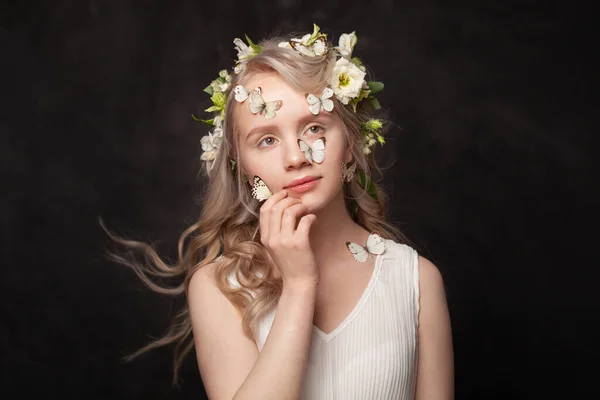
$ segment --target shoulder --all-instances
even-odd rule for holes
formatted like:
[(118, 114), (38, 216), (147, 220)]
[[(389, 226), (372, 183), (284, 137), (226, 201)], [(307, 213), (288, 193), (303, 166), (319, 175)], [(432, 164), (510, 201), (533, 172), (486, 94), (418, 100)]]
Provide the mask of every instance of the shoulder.
[(418, 258), (418, 267), (420, 282), (421, 291), (426, 290), (443, 291), (443, 281), (442, 276), (439, 270), (431, 261), (424, 257), (419, 255)]

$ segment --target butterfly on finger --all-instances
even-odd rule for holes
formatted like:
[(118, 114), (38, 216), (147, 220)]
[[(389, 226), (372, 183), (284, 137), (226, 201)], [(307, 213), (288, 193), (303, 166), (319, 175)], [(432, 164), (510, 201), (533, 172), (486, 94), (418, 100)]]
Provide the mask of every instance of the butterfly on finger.
[(254, 176), (253, 181), (253, 186), (251, 190), (252, 196), (259, 201), (263, 201), (269, 198), (272, 194), (272, 193), (263, 180), (258, 176)]
[(298, 144), (305, 157), (310, 164), (314, 162), (318, 163), (322, 163), (324, 159), (325, 137), (320, 137), (322, 138), (317, 139), (310, 145), (301, 139), (298, 139)]
[(334, 93), (333, 88), (325, 87), (322, 92), (321, 97), (318, 97), (312, 94), (308, 93), (306, 95), (306, 99), (309, 105), (309, 109), (313, 115), (318, 115), (321, 110), (326, 110), (324, 111), (331, 112), (334, 107), (333, 100), (330, 100)]
[(385, 250), (385, 241), (379, 234), (375, 233), (371, 233), (367, 239), (366, 248), (358, 244), (351, 242), (345, 242), (348, 248), (352, 254), (355, 260), (359, 262), (366, 262), (368, 258), (369, 254), (376, 255), (382, 254)]
[(250, 109), (253, 114), (259, 114), (263, 116), (268, 119), (274, 118), (276, 114), (276, 111), (280, 109), (283, 103), (281, 100), (278, 100), (266, 102), (263, 98), (261, 94), (261, 88), (257, 87), (250, 92), (249, 95)]

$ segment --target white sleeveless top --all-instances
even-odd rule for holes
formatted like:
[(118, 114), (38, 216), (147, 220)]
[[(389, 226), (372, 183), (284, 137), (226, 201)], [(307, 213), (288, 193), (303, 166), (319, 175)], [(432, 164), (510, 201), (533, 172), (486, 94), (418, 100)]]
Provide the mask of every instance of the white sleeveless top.
[[(377, 256), (372, 277), (355, 307), (340, 325), (328, 334), (313, 326), (309, 358), (301, 398), (309, 400), (361, 400), (414, 399), (417, 369), (417, 339), (419, 304), (418, 253), (409, 246), (386, 239), (386, 251), (381, 255)], [(262, 319), (253, 333), (259, 350), (263, 348), (276, 314), (276, 307)], [(230, 283), (237, 286), (237, 280), (229, 278)]]

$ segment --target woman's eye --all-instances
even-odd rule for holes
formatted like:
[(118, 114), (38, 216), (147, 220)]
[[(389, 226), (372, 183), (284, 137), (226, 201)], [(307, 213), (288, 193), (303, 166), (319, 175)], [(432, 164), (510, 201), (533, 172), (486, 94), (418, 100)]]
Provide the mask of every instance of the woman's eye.
[(323, 129), (322, 127), (315, 125), (316, 126), (311, 126), (308, 130), (309, 133), (313, 134), (317, 134), (322, 133)]
[(271, 146), (271, 145), (275, 143), (274, 140), (276, 140), (272, 137), (266, 137), (268, 138), (264, 138), (259, 144), (260, 147), (266, 147), (262, 144), (266, 144), (266, 146)]

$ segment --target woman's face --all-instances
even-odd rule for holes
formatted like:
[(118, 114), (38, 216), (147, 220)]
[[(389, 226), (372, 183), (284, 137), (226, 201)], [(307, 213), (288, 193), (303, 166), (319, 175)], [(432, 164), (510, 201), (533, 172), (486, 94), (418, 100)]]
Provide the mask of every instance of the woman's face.
[[(254, 74), (244, 86), (249, 92), (259, 86), (265, 102), (281, 100), (283, 105), (270, 120), (259, 114), (253, 114), (250, 110), (249, 99), (236, 105), (234, 113), (241, 165), (251, 184), (255, 175), (259, 176), (274, 194), (285, 188), (291, 196), (300, 198), (312, 213), (321, 209), (340, 192), (342, 187), (341, 178), (341, 162), (350, 162), (352, 158), (351, 150), (346, 144), (343, 123), (337, 115), (321, 110), (318, 115), (312, 115), (305, 94), (296, 90), (290, 86), (274, 72)], [(300, 138), (310, 146), (321, 137), (325, 138), (324, 160), (320, 163), (308, 161), (298, 143)], [(303, 178), (314, 179), (314, 182), (295, 187), (293, 182)], [(322, 93), (314, 93), (317, 97)]]

